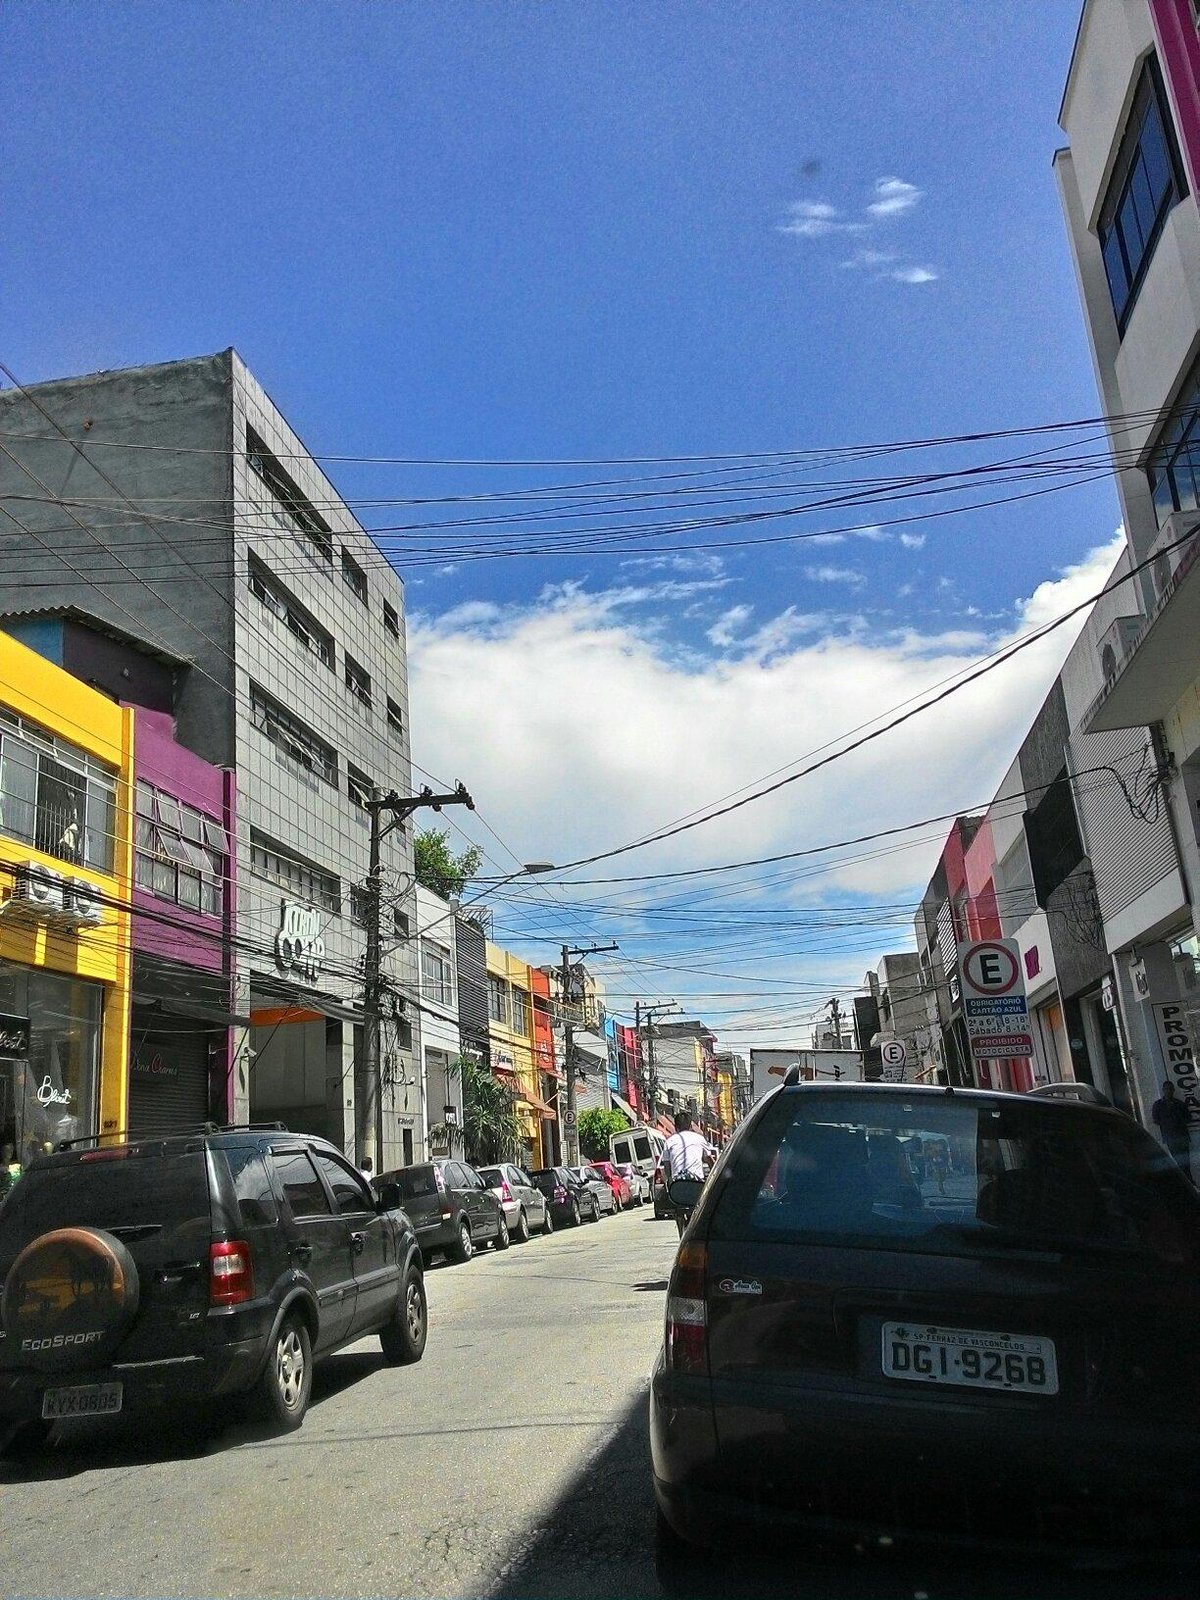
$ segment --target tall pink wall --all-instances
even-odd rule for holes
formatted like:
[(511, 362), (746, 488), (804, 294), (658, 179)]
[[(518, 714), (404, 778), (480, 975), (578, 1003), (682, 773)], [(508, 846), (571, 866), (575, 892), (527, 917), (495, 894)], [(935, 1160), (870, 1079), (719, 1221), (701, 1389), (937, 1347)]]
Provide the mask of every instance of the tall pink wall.
[(1157, 41), (1159, 58), (1164, 80), (1173, 108), (1182, 155), (1190, 186), (1195, 193), (1200, 183), (1200, 37), (1189, 0), (1149, 0), (1149, 9)]

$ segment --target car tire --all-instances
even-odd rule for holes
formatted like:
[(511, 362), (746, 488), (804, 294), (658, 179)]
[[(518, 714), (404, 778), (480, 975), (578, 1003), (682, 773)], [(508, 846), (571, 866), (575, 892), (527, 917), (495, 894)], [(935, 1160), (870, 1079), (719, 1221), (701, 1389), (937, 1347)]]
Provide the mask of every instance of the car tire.
[(694, 1580), (699, 1562), (705, 1558), (705, 1552), (683, 1540), (667, 1520), (661, 1509), (656, 1506), (655, 1537), (655, 1556), (656, 1574), (668, 1592), (673, 1592), (677, 1585), (671, 1580), (682, 1580), (690, 1576)]
[(596, 1224), (600, 1220), (601, 1212), (599, 1202), (594, 1194), (592, 1197), (592, 1208), (591, 1221)]
[(580, 1227), (582, 1220), (578, 1199), (573, 1199), (571, 1207), (570, 1222), (570, 1227)]
[(527, 1215), (523, 1207), (519, 1212), (517, 1228), (515, 1236), (518, 1242), (527, 1243), (531, 1236), (531, 1232)]
[(312, 1351), (310, 1334), (304, 1318), (295, 1312), (285, 1315), (271, 1341), (267, 1360), (256, 1387), (258, 1408), (275, 1433), (293, 1432), (301, 1426), (309, 1404), (312, 1384)]
[(494, 1241), (494, 1247), (497, 1251), (508, 1250), (511, 1238), (506, 1220), (501, 1213), (498, 1231)]
[(550, 1205), (547, 1203), (544, 1210), (543, 1235), (549, 1235), (554, 1232), (555, 1226)]
[(452, 1260), (461, 1263), (469, 1261), (474, 1253), (474, 1244), (469, 1223), (464, 1218), (459, 1225), (457, 1243), (447, 1252)]
[(380, 1332), (381, 1347), (386, 1361), (392, 1365), (403, 1365), (415, 1363), (421, 1359), (426, 1345), (428, 1326), (427, 1303), (422, 1274), (414, 1268), (410, 1268), (397, 1300), (393, 1318)]

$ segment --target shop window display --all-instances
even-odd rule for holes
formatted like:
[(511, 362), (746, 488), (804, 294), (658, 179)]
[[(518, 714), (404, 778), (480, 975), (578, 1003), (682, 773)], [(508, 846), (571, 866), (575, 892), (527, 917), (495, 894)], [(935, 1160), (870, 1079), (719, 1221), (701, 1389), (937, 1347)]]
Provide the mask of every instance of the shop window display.
[(0, 1013), (29, 1018), (29, 1046), (26, 1058), (0, 1060), (0, 1189), (11, 1183), (28, 1162), (61, 1140), (87, 1136), (95, 1130), (102, 992), (101, 985), (0, 961)]

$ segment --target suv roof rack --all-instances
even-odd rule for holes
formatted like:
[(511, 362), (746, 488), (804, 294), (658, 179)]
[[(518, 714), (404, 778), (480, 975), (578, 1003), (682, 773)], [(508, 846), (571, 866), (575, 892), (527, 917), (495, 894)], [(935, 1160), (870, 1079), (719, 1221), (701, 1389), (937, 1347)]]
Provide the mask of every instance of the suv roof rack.
[(57, 1141), (52, 1149), (56, 1153), (109, 1141), (136, 1143), (158, 1143), (175, 1138), (192, 1138), (233, 1131), (289, 1132), (287, 1125), (281, 1121), (275, 1121), (221, 1124), (211, 1121), (161, 1132), (139, 1134), (124, 1130), (107, 1130), (101, 1133)]

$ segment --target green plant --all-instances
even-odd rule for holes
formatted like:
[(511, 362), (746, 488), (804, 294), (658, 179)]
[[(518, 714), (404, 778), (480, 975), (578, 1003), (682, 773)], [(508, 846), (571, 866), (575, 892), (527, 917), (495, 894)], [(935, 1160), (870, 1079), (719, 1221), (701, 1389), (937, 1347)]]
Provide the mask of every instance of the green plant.
[(578, 1119), (578, 1133), (581, 1150), (589, 1160), (607, 1160), (609, 1155), (609, 1136), (622, 1132), (631, 1125), (627, 1117), (619, 1111), (592, 1108), (583, 1112)]
[(415, 875), (418, 883), (445, 899), (461, 896), (466, 885), (478, 870), (482, 860), (482, 851), (476, 846), (470, 846), (456, 857), (450, 852), (448, 831), (430, 828), (417, 832), (414, 836)]
[(514, 1109), (510, 1092), (500, 1084), (487, 1066), (472, 1056), (460, 1055), (450, 1070), (459, 1076), (463, 1090), (463, 1134), (466, 1158), (470, 1163), (487, 1165), (520, 1159), (523, 1149), (519, 1123)]

